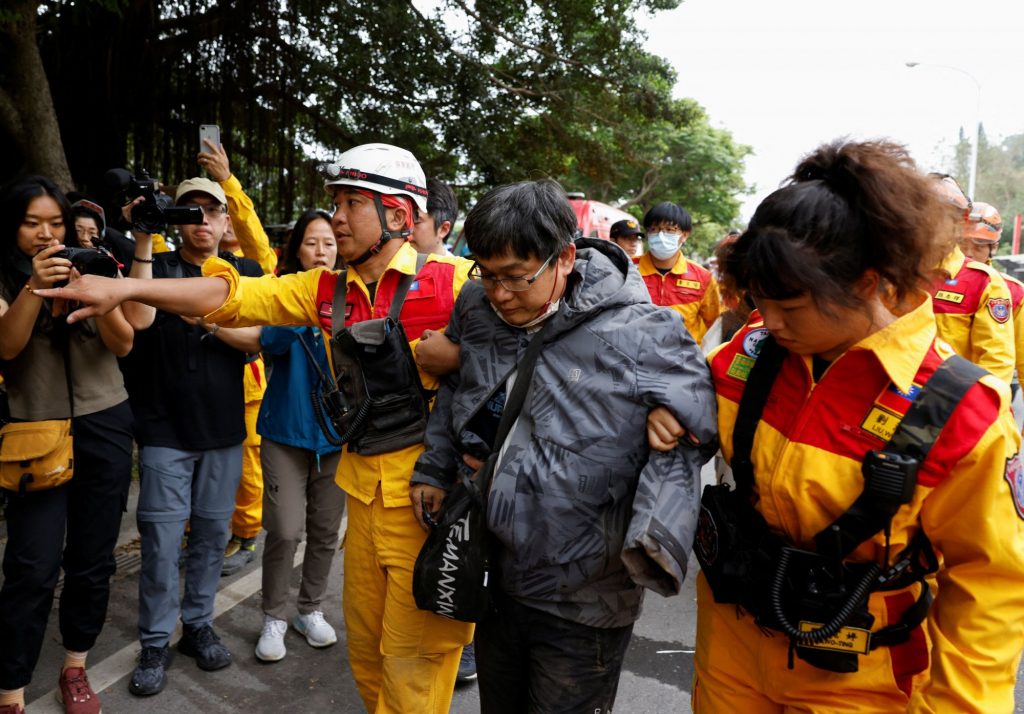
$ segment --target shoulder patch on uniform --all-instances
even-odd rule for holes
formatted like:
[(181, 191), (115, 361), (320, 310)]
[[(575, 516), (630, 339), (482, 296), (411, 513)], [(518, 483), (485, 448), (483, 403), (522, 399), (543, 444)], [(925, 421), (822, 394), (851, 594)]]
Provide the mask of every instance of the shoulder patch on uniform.
[(1022, 467), (1021, 456), (1019, 452), (1007, 460), (1004, 473), (1004, 477), (1009, 485), (1015, 508), (1018, 515), (1021, 519), (1024, 519), (1024, 467)]
[(1010, 316), (1010, 312), (1011, 304), (1009, 299), (1005, 298), (990, 298), (987, 303), (987, 307), (990, 314), (995, 321), (1001, 324), (1007, 322)]
[(935, 299), (950, 302), (957, 304), (962, 303), (965, 297), (964, 293), (947, 290), (938, 290), (935, 295)]
[(318, 309), (318, 313), (320, 317), (331, 318), (333, 310), (333, 306), (331, 302), (325, 301), (320, 301)]
[(750, 357), (755, 358), (759, 355), (764, 339), (768, 338), (769, 332), (767, 328), (759, 328), (749, 331), (743, 338), (742, 347), (745, 354)]

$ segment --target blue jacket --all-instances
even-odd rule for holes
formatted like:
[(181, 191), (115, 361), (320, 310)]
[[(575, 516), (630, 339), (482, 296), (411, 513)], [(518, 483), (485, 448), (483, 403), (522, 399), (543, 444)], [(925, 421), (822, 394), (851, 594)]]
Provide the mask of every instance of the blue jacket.
[(322, 371), (329, 378), (331, 371), (320, 330), (309, 327), (264, 327), (260, 336), (261, 349), (267, 364), (268, 384), (257, 421), (257, 432), (263, 437), (285, 445), (308, 450), (320, 455), (336, 452), (341, 450), (328, 442), (317, 423), (309, 395), (319, 382), (319, 376), (298, 340), (302, 338), (316, 357)]

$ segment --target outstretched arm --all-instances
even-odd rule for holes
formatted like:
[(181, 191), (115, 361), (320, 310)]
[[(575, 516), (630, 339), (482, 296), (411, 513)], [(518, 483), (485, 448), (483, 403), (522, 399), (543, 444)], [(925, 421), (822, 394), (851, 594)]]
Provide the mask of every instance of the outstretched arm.
[(206, 277), (152, 280), (126, 278), (122, 279), (104, 278), (88, 275), (63, 288), (37, 290), (36, 294), (48, 298), (58, 298), (79, 302), (82, 306), (69, 315), (68, 322), (72, 323), (92, 317), (104, 316), (125, 301), (139, 302), (173, 314), (192, 316), (206, 315), (214, 311), (224, 303), (229, 293), (228, 283), (222, 279)]

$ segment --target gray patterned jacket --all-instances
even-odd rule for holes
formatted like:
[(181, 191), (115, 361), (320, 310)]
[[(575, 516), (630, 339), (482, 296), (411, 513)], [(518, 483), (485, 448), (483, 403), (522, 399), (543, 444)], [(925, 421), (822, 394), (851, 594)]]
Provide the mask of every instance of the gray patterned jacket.
[[(544, 333), (545, 340), (518, 420), (507, 439), (505, 455), (496, 467), (488, 502), (488, 524), (502, 546), (499, 583), (503, 591), (523, 603), (576, 622), (603, 628), (630, 624), (639, 616), (644, 585), (665, 594), (677, 594), (685, 573), (699, 508), (699, 468), (714, 451), (716, 420), (714, 395), (706, 362), (675, 311), (652, 305), (644, 283), (623, 252), (608, 242), (579, 240), (575, 268), (562, 303)], [(428, 424), (425, 453), (419, 458), (412, 481), (447, 488), (454, 482), (464, 452), (484, 457), (490, 450), (468, 426), (521, 359), (532, 336), (499, 320), (479, 284), (466, 284), (456, 304), (446, 333), (461, 345), (461, 370), (442, 386)], [(649, 450), (645, 426), (650, 407), (665, 404), (707, 447), (700, 450), (682, 447), (663, 455)]]

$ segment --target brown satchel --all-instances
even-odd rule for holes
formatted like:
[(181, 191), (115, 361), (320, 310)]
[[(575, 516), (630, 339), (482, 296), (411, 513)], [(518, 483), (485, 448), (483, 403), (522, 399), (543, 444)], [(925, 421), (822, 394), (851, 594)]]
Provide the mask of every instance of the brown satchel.
[(73, 476), (73, 465), (71, 419), (8, 423), (0, 431), (0, 488), (21, 493), (54, 488), (67, 482)]
[(56, 488), (70, 480), (73, 475), (73, 428), (74, 406), (73, 383), (70, 369), (70, 345), (65, 341), (63, 348), (65, 375), (71, 418), (65, 419), (8, 423), (0, 429), (0, 488), (20, 493)]

